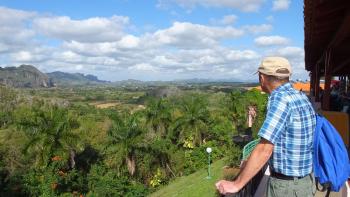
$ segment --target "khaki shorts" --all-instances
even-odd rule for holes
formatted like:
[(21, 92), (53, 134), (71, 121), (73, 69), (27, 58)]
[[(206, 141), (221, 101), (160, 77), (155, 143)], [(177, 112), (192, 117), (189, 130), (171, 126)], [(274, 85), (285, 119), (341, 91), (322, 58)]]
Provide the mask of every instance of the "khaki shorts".
[(309, 175), (299, 179), (295, 178), (294, 180), (285, 180), (279, 179), (272, 177), (269, 178), (267, 186), (266, 196), (269, 197), (311, 197), (315, 195), (316, 189), (315, 183), (314, 181), (313, 174)]

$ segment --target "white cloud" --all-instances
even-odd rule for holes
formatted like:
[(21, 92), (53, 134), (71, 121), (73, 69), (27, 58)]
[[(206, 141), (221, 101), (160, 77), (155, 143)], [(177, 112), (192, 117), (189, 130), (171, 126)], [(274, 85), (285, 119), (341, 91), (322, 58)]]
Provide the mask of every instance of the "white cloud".
[(276, 11), (283, 10), (287, 10), (289, 8), (291, 1), (292, 0), (274, 0), (273, 3), (273, 5), (272, 10)]
[(158, 0), (158, 7), (169, 7), (169, 4), (175, 3), (182, 7), (192, 9), (197, 6), (214, 7), (223, 7), (227, 8), (236, 9), (246, 12), (253, 12), (258, 11), (264, 2), (264, 0), (243, 0), (245, 1), (239, 0)]
[(257, 46), (263, 47), (279, 45), (286, 45), (290, 42), (289, 39), (286, 38), (281, 36), (263, 36), (256, 38), (254, 41)]
[(33, 57), (29, 51), (20, 51), (18, 52), (14, 54), (13, 53), (13, 58), (14, 58), (18, 61), (25, 62), (32, 61), (32, 59)]
[(247, 25), (243, 27), (243, 29), (250, 33), (256, 34), (265, 33), (271, 31), (273, 28), (273, 26), (269, 24), (262, 24), (260, 25)]
[(237, 19), (238, 17), (235, 15), (226, 15), (226, 17), (225, 15), (221, 21), (220, 20), (221, 24), (226, 25), (230, 25), (234, 23)]
[(164, 65), (169, 66), (174, 66), (178, 65), (177, 61), (172, 57), (168, 55), (156, 55), (153, 59), (152, 61), (154, 64), (164, 66)]
[(30, 49), (26, 50), (24, 49), (16, 51), (10, 52), (9, 55), (10, 59), (14, 62), (16, 62), (22, 64), (28, 64), (39, 63), (47, 60), (50, 59), (51, 55), (50, 55), (54, 50), (53, 48), (42, 46), (33, 46)]
[(141, 64), (137, 64), (128, 68), (130, 70), (145, 71), (157, 72), (158, 69), (155, 67), (147, 63), (139, 63)]
[(303, 61), (304, 55), (304, 49), (299, 47), (295, 47), (290, 46), (286, 47), (283, 48), (279, 49), (278, 48), (277, 54), (278, 54), (285, 57), (292, 59), (302, 59)]
[(210, 20), (210, 23), (214, 24), (223, 25), (231, 25), (235, 23), (238, 18), (236, 15), (225, 15), (227, 16), (223, 16), (223, 18), (219, 20), (213, 19)]
[(129, 23), (128, 17), (120, 16), (113, 16), (109, 18), (103, 18), (99, 17), (91, 18), (83, 20), (73, 20), (69, 17), (65, 16), (59, 17), (52, 17), (38, 18), (33, 21), (34, 28), (40, 32), (47, 36), (48, 36), (68, 41), (91, 42), (98, 42), (117, 41), (124, 35), (123, 30), (124, 26)]
[(0, 6), (0, 25), (7, 25), (18, 26), (22, 26), (22, 22), (28, 20), (32, 19), (37, 14), (34, 12), (30, 12), (12, 9)]
[(139, 46), (140, 40), (139, 38), (132, 35), (128, 35), (124, 36), (120, 41), (119, 40), (117, 44), (122, 48), (129, 49), (133, 48), (137, 48)]
[(231, 27), (212, 27), (196, 24), (186, 22), (180, 23), (182, 22), (175, 22), (170, 28), (156, 31), (153, 36), (156, 42), (167, 45), (172, 45), (176, 46), (180, 48), (193, 48), (207, 46), (211, 46), (217, 44), (219, 39), (230, 38), (236, 38), (242, 36), (244, 33), (244, 31)]
[(75, 41), (70, 41), (72, 42), (64, 42), (62, 46), (63, 46), (63, 48), (76, 52), (76, 53), (91, 56), (101, 56), (110, 55), (115, 53), (118, 51), (116, 42), (110, 42), (90, 43), (83, 43)]
[(235, 50), (231, 50), (226, 56), (227, 60), (234, 61), (251, 60), (258, 59), (260, 57), (255, 51), (249, 50), (239, 51)]
[(21, 50), (26, 50), (29, 45), (33, 45), (33, 39), (36, 33), (26, 25), (31, 20), (37, 15), (33, 12), (28, 12), (24, 11), (11, 9), (3, 7), (0, 7), (0, 52), (5, 53), (17, 52)]
[[(303, 49), (295, 46), (291, 46), (279, 48), (268, 48), (261, 53), (253, 48), (255, 47), (241, 49), (234, 45), (235, 40), (248, 34), (257, 34), (269, 32), (273, 28), (271, 24), (244, 25), (240, 27), (231, 26), (238, 18), (234, 15), (228, 15), (216, 20), (215, 25), (196, 24), (189, 22), (175, 22), (171, 25), (162, 29), (153, 28), (146, 33), (135, 35), (125, 30), (130, 26), (128, 17), (121, 16), (103, 17), (98, 17), (76, 20), (66, 16), (45, 16), (35, 13), (8, 9), (0, 7), (0, 35), (0, 53), (1, 65), (8, 63), (12, 65), (18, 65), (24, 63), (30, 63), (47, 73), (56, 70), (67, 72), (80, 72), (94, 74), (105, 80), (119, 80), (133, 78), (148, 80), (171, 80), (177, 78), (191, 78), (200, 77), (227, 78), (239, 80), (257, 80), (255, 76), (249, 73), (254, 73), (262, 56), (271, 54), (285, 56), (291, 60), (296, 66), (296, 73), (302, 73), (304, 54)], [(285, 44), (283, 37), (276, 40), (273, 36), (265, 37), (265, 44)], [(211, 6), (226, 5), (222, 2), (205, 0), (206, 4), (196, 0), (194, 5), (209, 6), (208, 2), (212, 2)], [(256, 41), (257, 45), (264, 37), (258, 37)], [(230, 46), (224, 44), (228, 42), (234, 43)], [(1, 13), (8, 13), (8, 18)]]

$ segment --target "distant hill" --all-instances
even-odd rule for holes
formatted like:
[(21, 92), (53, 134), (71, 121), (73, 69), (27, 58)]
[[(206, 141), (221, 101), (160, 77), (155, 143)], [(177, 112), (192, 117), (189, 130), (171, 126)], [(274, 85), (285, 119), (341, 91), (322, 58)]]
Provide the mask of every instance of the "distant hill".
[(22, 65), (18, 67), (11, 67), (1, 68), (0, 66), (0, 84), (2, 84), (13, 87), (24, 87), (31, 88), (48, 87), (52, 87), (55, 85), (54, 84), (50, 78), (44, 73), (40, 72), (38, 69), (31, 65)]
[(120, 86), (141, 86), (145, 85), (145, 82), (143, 81), (132, 79), (127, 79), (129, 80), (125, 80), (113, 82), (113, 85)]
[(46, 73), (51, 80), (58, 86), (62, 86), (79, 85), (95, 85), (107, 83), (111, 83), (108, 81), (99, 80), (96, 76), (88, 74), (89, 75), (85, 75), (81, 73), (67, 73), (58, 71), (54, 71), (56, 72)]
[(95, 76), (90, 74), (86, 75), (79, 73), (67, 73), (58, 71), (50, 73), (43, 73), (35, 67), (31, 65), (21, 65), (18, 67), (10, 67), (0, 68), (0, 84), (12, 87), (21, 88), (46, 88), (58, 86), (65, 86), (88, 85), (97, 85), (109, 83), (111, 82), (100, 80)]

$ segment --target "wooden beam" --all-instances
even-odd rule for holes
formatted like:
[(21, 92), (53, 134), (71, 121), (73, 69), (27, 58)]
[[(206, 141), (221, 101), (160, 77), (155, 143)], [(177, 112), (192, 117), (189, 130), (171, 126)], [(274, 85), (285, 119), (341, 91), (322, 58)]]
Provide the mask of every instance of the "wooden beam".
[(332, 71), (333, 74), (337, 73), (339, 71), (345, 67), (349, 65), (350, 65), (350, 55), (349, 58), (346, 60), (345, 60), (340, 64), (334, 67), (334, 69)]
[(346, 4), (342, 6), (347, 6), (347, 8), (346, 13), (342, 22), (340, 26), (337, 30), (337, 31), (334, 36), (328, 47), (329, 48), (336, 48), (343, 40), (349, 36), (350, 32), (350, 10), (349, 3)]

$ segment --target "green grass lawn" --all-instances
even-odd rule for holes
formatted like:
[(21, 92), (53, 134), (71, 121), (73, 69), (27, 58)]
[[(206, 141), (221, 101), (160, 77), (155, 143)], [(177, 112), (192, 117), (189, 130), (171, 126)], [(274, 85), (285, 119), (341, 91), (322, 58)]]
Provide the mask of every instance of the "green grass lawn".
[(223, 168), (225, 165), (224, 159), (214, 162), (211, 166), (211, 179), (206, 179), (207, 175), (207, 169), (203, 169), (196, 172), (190, 175), (186, 176), (180, 177), (176, 179), (168, 185), (154, 193), (151, 194), (150, 197), (170, 196), (187, 197), (213, 197), (217, 196), (216, 192), (215, 183), (223, 177)]

